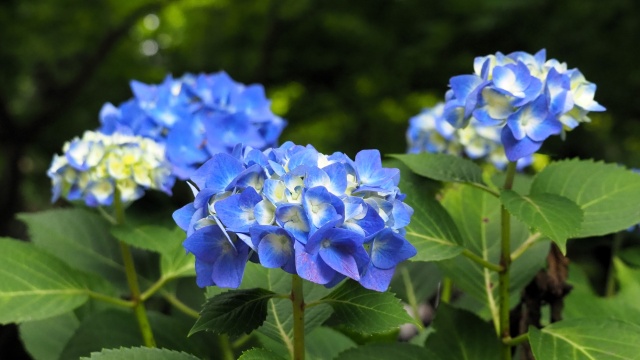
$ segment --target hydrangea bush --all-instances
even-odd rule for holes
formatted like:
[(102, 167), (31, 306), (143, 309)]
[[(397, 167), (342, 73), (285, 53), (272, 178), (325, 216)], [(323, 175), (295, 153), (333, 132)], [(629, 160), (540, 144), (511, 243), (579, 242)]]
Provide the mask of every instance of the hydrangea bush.
[(109, 135), (88, 131), (82, 136), (64, 144), (62, 155), (55, 155), (47, 174), (52, 180), (53, 195), (52, 203), (61, 197), (71, 201), (82, 200), (86, 205), (91, 207), (112, 205), (117, 189), (123, 202), (129, 203), (142, 197), (146, 189), (158, 189), (170, 195), (175, 179), (165, 155), (165, 147), (151, 139), (115, 133)]
[(245, 265), (251, 253), (257, 254), (255, 261), (268, 268), (279, 268), (315, 283), (331, 287), (348, 277), (357, 281), (366, 288), (381, 291), (387, 290), (397, 264), (415, 255), (416, 250), (404, 237), (404, 227), (408, 225), (413, 210), (402, 201), (404, 197), (398, 188), (399, 170), (382, 167), (379, 151), (365, 150), (358, 153), (354, 161), (340, 152), (327, 156), (310, 146), (301, 146), (288, 142), (279, 147), (261, 152), (250, 147), (238, 148), (234, 155), (216, 154), (193, 175), (195, 201), (174, 213), (174, 219), (188, 234), (184, 247), (196, 256), (197, 281), (199, 286), (216, 286), (237, 288), (241, 282)]
[(133, 134), (151, 138), (166, 145), (167, 157), (173, 166), (173, 174), (183, 180), (189, 178), (198, 167), (216, 153), (230, 153), (238, 142), (259, 149), (265, 149), (276, 145), (278, 139), (286, 124), (283, 119), (273, 114), (270, 108), (270, 101), (266, 98), (264, 88), (257, 84), (246, 86), (235, 81), (222, 71), (217, 73), (196, 75), (188, 74), (176, 79), (169, 75), (160, 85), (150, 85), (135, 81), (130, 82), (134, 97), (117, 107), (107, 102), (100, 111), (101, 132), (108, 134), (115, 132), (129, 132)]
[(540, 149), (544, 140), (553, 135), (558, 135), (573, 129), (581, 123), (589, 121), (588, 113), (606, 110), (594, 100), (596, 85), (587, 81), (578, 69), (568, 69), (567, 64), (554, 59), (546, 60), (546, 53), (544, 49), (533, 55), (523, 52), (516, 52), (506, 55), (499, 53), (476, 58), (473, 65), (474, 73), (469, 75), (458, 75), (450, 79), (450, 89), (445, 95), (446, 102), (443, 110), (445, 119), (455, 127), (466, 127), (473, 118), (481, 125), (500, 127), (500, 137), (509, 161), (514, 161), (531, 155)]
[[(455, 128), (444, 118), (444, 108), (445, 104), (441, 102), (430, 108), (423, 109), (420, 113), (409, 120), (409, 127), (406, 134), (409, 153), (416, 153), (425, 152), (451, 154), (489, 162), (499, 169), (504, 169), (508, 162), (501, 140), (499, 127), (483, 124), (473, 117), (465, 128)], [(524, 169), (532, 163), (534, 157), (530, 155), (517, 159), (517, 169)]]
[[(533, 55), (522, 52), (477, 57), (472, 75), (453, 76), (444, 102), (409, 120), (409, 152), (383, 160), (377, 150), (361, 150), (353, 159), (343, 153), (321, 154), (311, 145), (277, 144), (284, 121), (271, 113), (261, 85), (238, 85), (224, 73), (168, 78), (159, 86), (132, 82), (134, 98), (116, 107), (107, 103), (100, 112), (101, 132), (90, 132), (65, 144), (62, 155), (55, 155), (48, 173), (52, 180), (53, 200), (68, 199), (74, 207), (18, 215), (28, 227), (32, 243), (0, 238), (0, 324), (19, 323), (22, 341), (35, 359), (65, 358), (172, 359), (301, 359), (441, 358), (511, 359), (516, 351), (535, 359), (566, 358), (635, 359), (640, 352), (640, 311), (632, 291), (640, 271), (613, 257), (607, 283), (620, 285), (620, 293), (610, 284), (605, 300), (594, 295), (587, 280), (568, 274), (567, 241), (621, 232), (640, 221), (640, 175), (615, 164), (576, 159), (552, 162), (537, 174), (516, 173), (551, 135), (566, 135), (591, 113), (604, 110), (594, 99), (595, 86), (578, 71), (539, 52)], [(136, 207), (146, 189), (158, 189), (170, 195), (175, 177), (189, 180), (195, 200), (184, 205)], [(414, 327), (410, 343), (389, 342), (401, 326)], [(506, 170), (498, 176), (478, 163), (488, 161)], [(436, 319), (420, 317), (430, 305)]]

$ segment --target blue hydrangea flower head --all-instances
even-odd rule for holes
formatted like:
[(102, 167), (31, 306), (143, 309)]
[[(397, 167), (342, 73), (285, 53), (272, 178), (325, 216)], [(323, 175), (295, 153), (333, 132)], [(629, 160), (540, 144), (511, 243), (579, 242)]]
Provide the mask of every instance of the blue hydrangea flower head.
[(52, 163), (47, 173), (52, 180), (53, 202), (62, 197), (71, 201), (80, 200), (90, 207), (111, 205), (117, 188), (124, 203), (131, 202), (141, 197), (147, 189), (158, 189), (170, 195), (175, 179), (171, 172), (171, 167), (165, 157), (164, 146), (148, 138), (117, 133), (109, 135), (88, 131), (80, 138), (76, 138), (64, 144), (62, 155), (54, 155)]
[(396, 265), (416, 254), (416, 249), (404, 238), (405, 228), (409, 223), (413, 210), (403, 202), (404, 196), (398, 188), (399, 170), (383, 168), (378, 150), (364, 150), (358, 153), (354, 161), (341, 152), (328, 155), (320, 153), (310, 145), (302, 146), (287, 142), (281, 146), (261, 151), (250, 146), (242, 148), (237, 147), (230, 153), (216, 153), (191, 176), (195, 200), (174, 213), (174, 220), (188, 234), (183, 246), (196, 257), (197, 282), (199, 286), (239, 287), (247, 260), (255, 261), (268, 268), (279, 268), (313, 282), (330, 287), (348, 277), (357, 281), (367, 288), (382, 291), (387, 289)]
[(568, 69), (566, 64), (553, 59), (546, 59), (545, 49), (533, 55), (523, 52), (516, 52), (506, 55), (500, 53), (476, 58), (474, 62), (474, 74), (452, 76), (442, 116), (455, 127), (465, 127), (474, 121), (487, 126), (493, 126), (500, 129), (500, 136), (507, 158), (513, 161), (529, 156), (538, 151), (542, 144), (549, 136), (562, 134), (573, 129), (581, 123), (590, 121), (587, 115), (592, 111), (597, 112), (606, 110), (594, 100), (596, 85), (587, 81), (578, 69)]
[[(454, 128), (444, 117), (445, 103), (439, 103), (431, 108), (426, 108), (419, 114), (410, 119), (407, 132), (408, 152), (413, 153), (425, 152), (450, 154), (460, 156), (465, 155), (470, 158), (488, 161), (500, 169), (504, 169), (508, 162), (501, 139), (501, 128), (483, 123), (472, 117), (465, 128)], [(531, 164), (533, 159), (532, 154), (518, 159), (516, 167), (520, 170)]]
[(109, 134), (118, 132), (149, 137), (166, 145), (167, 158), (172, 164), (174, 174), (181, 179), (188, 179), (198, 167), (216, 153), (231, 153), (235, 145), (241, 142), (256, 149), (262, 150), (277, 145), (279, 137), (287, 122), (272, 113), (269, 100), (265, 96), (264, 88), (257, 84), (246, 86), (236, 82), (223, 71), (213, 74), (185, 75), (177, 80), (170, 75), (159, 85), (150, 85), (135, 81), (130, 82), (134, 97), (118, 107), (108, 103), (104, 105), (100, 115), (101, 126), (100, 131)]

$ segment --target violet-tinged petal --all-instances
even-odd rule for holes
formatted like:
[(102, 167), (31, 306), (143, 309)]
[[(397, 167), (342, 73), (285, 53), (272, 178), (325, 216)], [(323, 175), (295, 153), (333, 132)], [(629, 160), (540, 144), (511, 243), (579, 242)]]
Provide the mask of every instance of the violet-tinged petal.
[(543, 141), (534, 141), (527, 137), (525, 137), (521, 140), (517, 140), (513, 135), (509, 127), (505, 126), (502, 130), (501, 137), (502, 142), (505, 147), (505, 153), (509, 161), (516, 161), (521, 158), (532, 155), (534, 153), (539, 150), (542, 145)]

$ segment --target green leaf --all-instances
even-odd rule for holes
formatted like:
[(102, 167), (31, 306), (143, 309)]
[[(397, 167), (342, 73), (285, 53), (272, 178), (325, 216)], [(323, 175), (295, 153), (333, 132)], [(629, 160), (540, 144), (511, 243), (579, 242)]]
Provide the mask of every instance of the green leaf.
[(19, 325), (20, 337), (28, 353), (36, 360), (58, 360), (66, 344), (73, 335), (80, 323), (78, 318), (72, 311), (67, 313), (41, 320), (25, 322)]
[(198, 358), (192, 355), (183, 352), (179, 352), (167, 349), (163, 349), (143, 347), (139, 347), (135, 348), (106, 349), (99, 352), (91, 353), (91, 357), (84, 357), (80, 359), (101, 360), (198, 360)]
[(418, 261), (416, 262), (403, 262), (397, 266), (395, 275), (390, 285), (390, 291), (405, 302), (410, 304), (412, 296), (417, 303), (426, 299), (435, 294), (442, 279), (441, 272), (434, 262), (426, 262)]
[(249, 350), (242, 353), (238, 360), (286, 360), (282, 357), (270, 350), (259, 348), (254, 348)]
[(356, 282), (349, 280), (340, 285), (328, 295), (321, 300), (324, 303), (330, 304), (334, 311), (335, 318), (337, 319), (348, 328), (356, 332), (364, 334), (368, 334), (384, 332), (398, 327), (403, 324), (415, 322), (407, 313), (398, 299), (392, 293), (386, 292), (378, 292), (366, 289)]
[(563, 196), (575, 202), (583, 211), (584, 217), (580, 231), (575, 237), (579, 238), (603, 235), (625, 229), (640, 222), (640, 175), (625, 169), (621, 166), (588, 160), (573, 159), (552, 163), (536, 176), (532, 185), (531, 194), (549, 193)]
[[(401, 343), (391, 343), (387, 344), (377, 343), (372, 343), (347, 350), (341, 353), (335, 360), (387, 360), (391, 359), (396, 360), (412, 360), (416, 359), (435, 360), (439, 360), (440, 358), (428, 349), (411, 344)], [(448, 356), (446, 359), (450, 359)]]
[(316, 360), (333, 359), (340, 353), (348, 349), (356, 347), (357, 345), (354, 341), (345, 335), (331, 328), (321, 326), (314, 329), (312, 332), (305, 336), (305, 344), (306, 354), (305, 358), (308, 360)]
[(499, 359), (501, 346), (495, 334), (493, 326), (469, 312), (455, 308), (443, 303), (438, 306), (436, 315), (432, 325), (435, 330), (426, 340), (425, 347), (444, 359), (458, 359), (462, 360), (487, 359)]
[[(66, 344), (60, 359), (76, 359), (106, 349), (143, 346), (143, 342), (137, 322), (132, 312), (113, 308), (91, 314), (84, 319), (71, 338)], [(211, 338), (197, 334), (191, 337), (186, 337), (193, 322), (191, 318), (180, 319), (174, 316), (172, 317), (148, 310), (147, 313), (158, 347), (191, 353), (201, 357), (210, 358), (220, 351), (215, 344), (211, 344)]]
[(459, 232), (451, 217), (438, 201), (430, 199), (426, 199), (422, 201), (407, 201), (413, 207), (414, 211), (410, 224), (406, 227), (406, 238), (418, 251), (417, 255), (410, 260), (414, 261), (437, 261), (452, 258), (460, 254), (464, 249), (457, 244), (463, 243)]
[(540, 329), (529, 327), (529, 339), (533, 353), (536, 359), (576, 359), (599, 360), (638, 359), (640, 352), (640, 326), (611, 319), (594, 317), (587, 319), (564, 320)]
[(464, 182), (480, 184), (484, 184), (482, 178), (482, 171), (480, 167), (472, 161), (457, 156), (444, 154), (421, 153), (419, 154), (395, 154), (387, 155), (401, 161), (411, 169), (416, 174), (435, 180), (447, 182)]
[[(293, 319), (292, 302), (288, 299), (274, 298), (269, 301), (267, 318), (263, 325), (258, 329), (259, 333), (278, 343), (286, 349), (293, 350)], [(245, 272), (241, 288), (263, 288), (279, 294), (290, 294), (292, 276), (280, 269), (268, 269), (258, 264), (248, 263)], [(332, 308), (324, 303), (305, 309), (305, 333), (308, 334), (327, 320), (331, 316)], [(328, 294), (330, 290), (321, 285), (307, 281), (303, 281), (303, 291), (306, 303), (313, 302)]]
[(410, 223), (406, 228), (407, 232), (406, 238), (415, 246), (418, 252), (412, 261), (435, 261), (454, 257), (464, 250), (456, 245), (460, 240), (460, 235), (449, 215), (435, 199), (435, 194), (438, 187), (430, 180), (416, 175), (407, 170), (406, 166), (397, 159), (385, 160), (385, 166), (397, 166), (402, 172), (399, 186), (402, 192), (406, 194), (405, 202), (415, 210)]
[[(500, 200), (482, 190), (466, 185), (456, 185), (446, 192), (443, 200), (443, 204), (450, 214), (460, 231), (464, 247), (481, 258), (495, 264), (499, 264), (500, 254), (501, 224), (501, 205)], [(441, 261), (437, 264), (446, 276), (450, 277), (455, 285), (480, 302), (483, 307), (487, 309), (486, 313), (497, 319), (499, 299), (498, 290), (498, 274), (494, 271), (489, 270), (463, 256), (459, 256), (453, 259)], [(512, 263), (510, 274), (510, 296), (514, 299), (511, 303), (516, 304), (521, 290), (545, 264), (549, 248), (549, 240), (538, 240), (534, 245)], [(511, 221), (511, 252), (517, 248), (530, 238), (529, 228), (512, 216)]]
[(57, 209), (35, 213), (26, 213), (18, 214), (18, 218), (27, 224), (31, 240), (38, 247), (58, 257), (72, 267), (91, 273), (97, 274), (122, 289), (128, 289), (120, 252), (117, 241), (109, 235), (111, 225), (101, 217), (84, 209)]
[(232, 336), (248, 333), (262, 325), (267, 316), (267, 303), (276, 294), (271, 291), (259, 288), (249, 289), (232, 290), (218, 295), (208, 299), (204, 305), (199, 318), (194, 325), (189, 335), (205, 330), (220, 334), (228, 334)]
[(579, 232), (582, 219), (582, 210), (572, 201), (562, 196), (551, 194), (535, 194), (524, 196), (510, 190), (502, 190), (500, 194), (500, 199), (502, 203), (509, 212), (525, 224), (540, 231), (544, 235), (554, 241), (559, 247), (564, 255), (566, 252), (566, 240)]
[(640, 270), (631, 268), (618, 259), (614, 259), (614, 266), (616, 278), (618, 281), (619, 291), (611, 297), (602, 297), (596, 294), (592, 288), (588, 279), (581, 268), (571, 264), (569, 275), (569, 283), (574, 287), (565, 299), (565, 306), (563, 312), (564, 319), (571, 319), (588, 318), (596, 314), (614, 319), (630, 322), (640, 326), (640, 304), (638, 300), (640, 297)]
[(188, 254), (183, 247), (182, 243), (186, 236), (183, 230), (177, 227), (174, 227), (170, 234), (166, 234), (171, 241), (165, 244), (166, 248), (163, 247), (160, 251), (161, 253), (161, 261), (160, 265), (161, 269), (161, 273), (163, 277), (171, 279), (181, 277), (195, 276), (195, 258), (192, 254)]
[(115, 226), (111, 228), (111, 234), (117, 239), (137, 248), (157, 252), (163, 254), (171, 253), (179, 246), (186, 237), (184, 231), (177, 227), (170, 228), (156, 225), (140, 225), (136, 226), (132, 224), (126, 223), (126, 224)]
[(78, 307), (88, 300), (87, 276), (72, 268), (59, 259), (37, 248), (32, 244), (8, 238), (0, 238), (0, 303), (0, 324), (38, 320), (44, 319), (65, 313)]

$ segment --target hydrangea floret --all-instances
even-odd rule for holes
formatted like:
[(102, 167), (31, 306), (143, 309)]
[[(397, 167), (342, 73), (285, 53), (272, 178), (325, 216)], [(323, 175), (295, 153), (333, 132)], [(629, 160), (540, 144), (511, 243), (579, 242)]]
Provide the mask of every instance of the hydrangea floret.
[(63, 145), (63, 155), (54, 155), (51, 165), (47, 173), (52, 181), (52, 202), (61, 197), (71, 201), (81, 200), (91, 207), (112, 205), (117, 188), (123, 203), (129, 203), (143, 196), (146, 189), (157, 189), (169, 194), (176, 178), (171, 174), (171, 167), (165, 156), (164, 146), (148, 138), (117, 133), (106, 135), (98, 132), (86, 131), (81, 139), (77, 137)]
[(175, 80), (170, 74), (160, 85), (150, 85), (135, 81), (130, 82), (134, 97), (117, 107), (109, 103), (105, 104), (100, 113), (101, 126), (100, 131), (109, 134), (118, 131), (152, 138), (159, 142), (166, 143), (167, 158), (173, 166), (174, 173), (181, 179), (188, 179), (198, 167), (216, 153), (230, 153), (235, 145), (240, 142), (257, 149), (264, 149), (275, 146), (282, 131), (286, 125), (286, 121), (272, 113), (262, 85), (255, 84), (246, 86), (233, 80), (224, 72), (194, 75), (187, 74)]
[(198, 286), (239, 287), (247, 260), (255, 261), (268, 268), (278, 268), (312, 282), (331, 287), (346, 278), (354, 279), (366, 288), (381, 291), (387, 290), (397, 264), (415, 255), (417, 250), (404, 238), (405, 229), (414, 210), (403, 202), (404, 196), (398, 188), (399, 169), (383, 168), (378, 150), (364, 150), (356, 154), (355, 161), (340, 152), (325, 156), (310, 145), (302, 146), (288, 142), (279, 147), (260, 151), (251, 147), (237, 147), (232, 154), (220, 153), (215, 155), (198, 169), (192, 177), (195, 200), (173, 213), (174, 220), (188, 234), (183, 247), (195, 255)]
[(514, 161), (532, 154), (539, 150), (543, 143), (549, 136), (562, 134), (573, 129), (581, 123), (589, 121), (588, 113), (606, 110), (594, 100), (596, 85), (587, 81), (578, 69), (568, 69), (566, 64), (553, 59), (546, 60), (546, 51), (543, 49), (534, 55), (524, 52), (516, 52), (506, 55), (499, 52), (495, 54), (476, 58), (474, 62), (474, 74), (454, 76), (450, 80), (450, 89), (445, 96), (444, 116), (454, 127), (465, 127), (474, 119), (483, 125), (494, 126), (500, 128), (500, 137), (509, 161)]
[[(453, 154), (458, 156), (465, 155), (472, 159), (478, 159), (488, 161), (500, 169), (504, 169), (508, 162), (501, 140), (499, 127), (483, 124), (474, 118), (470, 119), (469, 124), (464, 128), (455, 128), (444, 117), (445, 103), (441, 102), (432, 107), (423, 109), (420, 113), (409, 120), (409, 127), (406, 134), (408, 146), (407, 153), (419, 153), (423, 152)], [(517, 160), (517, 168), (522, 169), (530, 165), (534, 158), (530, 155)]]

